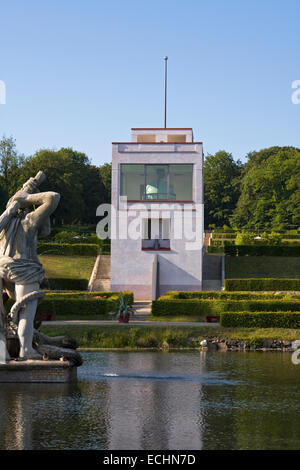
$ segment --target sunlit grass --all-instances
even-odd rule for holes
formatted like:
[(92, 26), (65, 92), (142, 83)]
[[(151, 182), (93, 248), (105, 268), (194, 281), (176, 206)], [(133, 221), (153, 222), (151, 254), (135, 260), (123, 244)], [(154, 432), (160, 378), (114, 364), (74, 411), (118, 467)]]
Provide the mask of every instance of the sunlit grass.
[(39, 258), (45, 270), (45, 278), (58, 278), (89, 279), (91, 275), (94, 265), (95, 261), (95, 257), (91, 256), (60, 256), (40, 255)]
[(51, 336), (68, 335), (76, 338), (81, 348), (105, 348), (109, 349), (116, 348), (161, 348), (165, 349), (172, 348), (195, 348), (199, 347), (199, 340), (217, 338), (220, 340), (242, 340), (246, 341), (250, 344), (254, 344), (266, 339), (285, 340), (293, 341), (300, 338), (300, 330), (290, 329), (268, 328), (261, 329), (249, 328), (224, 328), (217, 326), (179, 326), (142, 325), (137, 326), (129, 324), (118, 325), (120, 324), (105, 325), (60, 325), (62, 326), (52, 325), (42, 326), (42, 332)]

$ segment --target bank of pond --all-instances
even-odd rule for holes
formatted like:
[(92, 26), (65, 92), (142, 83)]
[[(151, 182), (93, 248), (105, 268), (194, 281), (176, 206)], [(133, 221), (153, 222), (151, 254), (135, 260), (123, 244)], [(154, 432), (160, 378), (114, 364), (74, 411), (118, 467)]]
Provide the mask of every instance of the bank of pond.
[[(272, 328), (225, 328), (217, 325), (211, 326), (192, 326), (174, 325), (170, 326), (152, 325), (115, 324), (109, 325), (105, 324), (101, 325), (54, 325), (48, 324), (41, 327), (41, 331), (50, 336), (69, 335), (76, 339), (81, 349), (153, 349), (165, 351), (179, 349), (207, 349), (215, 351), (238, 350), (250, 351), (255, 350), (284, 351), (292, 351), (298, 347), (297, 341), (300, 337), (300, 331), (296, 329)], [(207, 343), (203, 345), (203, 341)]]

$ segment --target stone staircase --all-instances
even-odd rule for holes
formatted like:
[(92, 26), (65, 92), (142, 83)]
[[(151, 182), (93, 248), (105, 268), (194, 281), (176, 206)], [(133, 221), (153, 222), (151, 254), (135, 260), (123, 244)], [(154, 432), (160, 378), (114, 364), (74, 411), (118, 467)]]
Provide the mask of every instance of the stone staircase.
[(152, 302), (148, 300), (144, 300), (146, 301), (140, 301), (134, 302), (133, 307), (135, 311), (132, 320), (139, 321), (143, 321), (147, 320), (148, 315), (151, 313), (151, 308)]
[(110, 291), (111, 266), (110, 261), (110, 255), (101, 255), (97, 258), (91, 279), (89, 287), (89, 291)]

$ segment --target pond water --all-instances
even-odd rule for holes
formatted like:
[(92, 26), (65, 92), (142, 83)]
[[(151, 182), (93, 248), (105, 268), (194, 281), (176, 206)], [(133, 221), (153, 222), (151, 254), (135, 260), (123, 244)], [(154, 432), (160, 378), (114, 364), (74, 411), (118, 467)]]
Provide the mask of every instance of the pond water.
[(154, 450), (171, 449), (300, 449), (300, 366), (292, 365), (290, 353), (232, 352), (223, 353), (191, 352), (83, 352), (85, 363), (78, 371), (78, 384), (0, 384), (0, 449), (149, 449)]

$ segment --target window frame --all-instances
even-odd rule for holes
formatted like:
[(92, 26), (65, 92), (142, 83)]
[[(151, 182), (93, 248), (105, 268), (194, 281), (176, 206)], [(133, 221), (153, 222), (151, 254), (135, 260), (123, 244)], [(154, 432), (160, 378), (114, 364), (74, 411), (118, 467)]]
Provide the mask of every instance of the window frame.
[[(143, 199), (131, 199), (127, 202), (138, 202), (153, 203), (158, 202), (156, 203), (165, 202), (194, 202), (194, 163), (120, 163), (120, 196), (127, 196), (124, 193), (122, 172), (122, 168), (125, 164), (126, 166), (133, 165), (140, 165), (144, 167), (144, 190)], [(170, 199), (170, 167), (175, 165), (182, 166), (190, 165), (192, 168), (192, 199), (181, 200), (174, 199)], [(167, 167), (167, 193), (168, 199), (146, 199), (146, 195), (145, 190), (146, 192), (147, 178), (147, 168), (151, 166), (156, 166)]]

